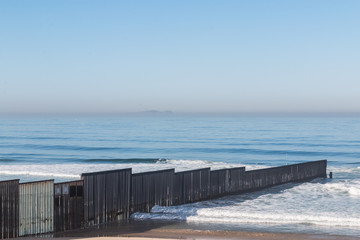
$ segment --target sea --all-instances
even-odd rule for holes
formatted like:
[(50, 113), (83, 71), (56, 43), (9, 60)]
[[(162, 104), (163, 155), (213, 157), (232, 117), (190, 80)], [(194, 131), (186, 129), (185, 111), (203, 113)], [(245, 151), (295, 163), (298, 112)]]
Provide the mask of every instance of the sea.
[(333, 178), (319, 179), (303, 183), (290, 183), (255, 192), (224, 197), (213, 200), (178, 206), (167, 207), (155, 206), (150, 213), (135, 213), (130, 217), (135, 221), (174, 221), (185, 227), (204, 230), (287, 232), (338, 235), (360, 236), (360, 116), (200, 116), (165, 114), (159, 115), (141, 116), (0, 116), (0, 180), (18, 179), (22, 182), (53, 179), (57, 182), (68, 181), (80, 179), (81, 173), (126, 168), (132, 168), (134, 173), (139, 172), (174, 168), (178, 171), (208, 167), (215, 169), (243, 166), (248, 170), (326, 159), (328, 160), (328, 173), (333, 171)]

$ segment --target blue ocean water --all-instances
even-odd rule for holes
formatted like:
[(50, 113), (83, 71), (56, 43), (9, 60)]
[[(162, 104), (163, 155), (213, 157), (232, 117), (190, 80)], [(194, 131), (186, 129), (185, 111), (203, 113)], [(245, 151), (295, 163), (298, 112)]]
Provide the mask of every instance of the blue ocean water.
[(173, 219), (183, 221), (192, 225), (225, 229), (254, 229), (258, 230), (360, 235), (360, 118), (356, 117), (243, 117), (235, 116), (219, 117), (191, 116), (131, 117), (0, 117), (0, 180), (19, 178), (22, 182), (45, 179), (53, 179), (63, 181), (79, 179), (81, 173), (104, 170), (132, 167), (134, 172), (173, 168), (177, 171), (207, 167), (214, 169), (227, 167), (244, 166), (248, 169), (262, 168), (323, 159), (328, 159), (328, 170), (334, 172), (334, 179), (317, 179), (309, 183), (280, 186), (259, 192), (227, 197), (212, 201), (173, 207), (155, 207), (150, 214), (133, 214), (134, 219)]

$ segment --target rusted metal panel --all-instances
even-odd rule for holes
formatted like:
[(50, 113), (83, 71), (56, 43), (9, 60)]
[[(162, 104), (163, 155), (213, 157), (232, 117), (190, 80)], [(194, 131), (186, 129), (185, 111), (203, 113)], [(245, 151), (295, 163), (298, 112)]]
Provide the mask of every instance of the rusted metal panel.
[(174, 184), (174, 201), (175, 205), (188, 203), (209, 199), (210, 195), (210, 168), (200, 169), (181, 172), (175, 173)]
[[(97, 174), (99, 175), (94, 175), (95, 184), (94, 193), (95, 199), (94, 204), (95, 214), (95, 218), (98, 224), (105, 223), (105, 218), (106, 214), (105, 209), (106, 209), (105, 202), (106, 199), (111, 197), (110, 195), (111, 193), (106, 191), (106, 183), (105, 178), (107, 174)], [(116, 181), (114, 178), (114, 182)], [(113, 184), (111, 183), (109, 182), (109, 184)]]
[(229, 177), (230, 185), (229, 192), (232, 193), (238, 193), (242, 191), (243, 187), (243, 180), (245, 176), (245, 167), (239, 167), (235, 168), (231, 168), (227, 171), (229, 171)]
[(84, 182), (84, 225), (89, 226), (114, 221), (129, 218), (130, 214), (129, 210), (130, 202), (131, 169), (123, 169), (117, 170), (81, 174)]
[[(104, 190), (107, 194), (104, 205), (105, 209), (104, 208), (104, 213), (108, 213), (104, 216), (107, 218), (103, 221), (109, 222), (116, 218), (117, 202), (118, 198), (116, 196), (120, 195), (119, 190), (116, 186), (115, 184), (106, 184)], [(118, 175), (117, 173), (112, 173), (105, 175), (105, 179), (104, 183), (107, 182), (113, 181), (115, 182), (119, 182)]]
[(18, 229), (19, 213), (19, 180), (12, 180), (8, 181), (1, 181), (0, 184), (0, 235), (1, 239), (14, 238), (18, 237), (18, 233), (19, 227)]
[(245, 175), (245, 168), (243, 167), (240, 167), (236, 168), (232, 168), (215, 170), (211, 171), (210, 175), (211, 189), (210, 197), (213, 198), (241, 192), (243, 188), (243, 179)]
[(221, 169), (217, 170), (211, 171), (210, 176), (211, 189), (210, 193), (212, 199), (213, 198), (224, 196), (226, 192), (226, 187), (229, 180), (228, 170), (226, 169)]
[[(88, 226), (91, 222), (93, 224), (95, 219), (94, 204), (94, 183), (93, 185), (94, 180), (94, 176), (93, 175), (90, 175), (86, 176), (86, 185), (84, 179), (84, 222), (85, 224), (85, 221)], [(85, 177), (82, 178), (85, 179)]]
[(20, 198), (19, 216), (20, 220), (19, 225), (19, 236), (31, 235), (36, 234), (44, 233), (53, 232), (54, 216), (54, 180), (48, 180), (46, 181), (42, 181), (26, 183), (21, 183), (19, 187), (20, 187), (20, 191), (19, 200)]
[(83, 226), (84, 216), (84, 193), (83, 182), (82, 180), (80, 181), (75, 181), (71, 183), (70, 184), (70, 202), (69, 206), (70, 210), (70, 229), (77, 229), (82, 227)]
[(181, 173), (175, 173), (174, 183), (173, 196), (173, 204), (176, 205), (180, 205), (184, 203), (183, 199), (184, 199), (183, 195), (184, 189), (183, 182), (184, 174), (180, 172)]
[(174, 179), (175, 176), (173, 168), (168, 170), (164, 170), (149, 172), (142, 173), (132, 174), (131, 195), (131, 212), (143, 211), (144, 212), (150, 212), (151, 208), (155, 205), (166, 206), (171, 206), (173, 201), (173, 197)]
[(243, 191), (252, 191), (281, 184), (292, 182), (303, 181), (309, 180), (320, 177), (326, 177), (327, 160), (321, 160), (319, 161), (307, 162), (303, 163), (283, 166), (264, 169), (254, 170), (245, 172), (245, 177), (243, 181)]
[(54, 186), (54, 231), (57, 232), (81, 228), (84, 216), (83, 185), (83, 180), (73, 181), (69, 182), (57, 183)]
[(204, 169), (200, 171), (199, 172), (199, 183), (200, 189), (197, 191), (199, 191), (199, 195), (197, 199), (194, 201), (197, 201), (209, 199), (210, 195), (210, 168), (206, 169)]
[(326, 160), (321, 160), (319, 161), (314, 161), (301, 164), (294, 165), (295, 168), (296, 166), (296, 171), (298, 174), (297, 179), (298, 181), (307, 180), (316, 177), (322, 177), (326, 178), (326, 174), (327, 162)]

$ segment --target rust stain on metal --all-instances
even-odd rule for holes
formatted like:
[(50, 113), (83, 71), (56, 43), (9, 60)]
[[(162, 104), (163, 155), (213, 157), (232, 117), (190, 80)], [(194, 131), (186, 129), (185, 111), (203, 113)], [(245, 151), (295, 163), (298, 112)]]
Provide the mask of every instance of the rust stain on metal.
[(44, 233), (53, 232), (54, 210), (54, 180), (48, 180), (44, 181), (25, 183), (21, 183), (19, 188), (20, 190), (20, 201), (19, 213), (20, 217), (19, 226), (19, 236), (23, 236)]
[(56, 183), (54, 186), (55, 191), (54, 192), (54, 231), (58, 232), (81, 228), (83, 223), (84, 213), (83, 188), (83, 183), (82, 179), (77, 181), (73, 181), (60, 183)]
[(14, 238), (18, 237), (18, 233), (19, 199), (19, 180), (12, 180), (8, 181), (1, 181), (0, 184), (0, 235), (1, 239)]

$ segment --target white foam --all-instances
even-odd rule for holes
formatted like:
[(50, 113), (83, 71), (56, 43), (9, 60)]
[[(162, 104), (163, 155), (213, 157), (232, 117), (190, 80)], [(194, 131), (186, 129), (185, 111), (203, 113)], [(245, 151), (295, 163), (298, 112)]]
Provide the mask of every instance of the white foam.
[(360, 217), (353, 217), (329, 216), (318, 214), (292, 214), (288, 212), (282, 212), (279, 208), (279, 213), (272, 212), (270, 213), (265, 211), (261, 212), (254, 211), (254, 212), (243, 211), (235, 207), (200, 208), (192, 208), (186, 207), (179, 207), (175, 208), (169, 207), (166, 209), (159, 207), (154, 207), (151, 213), (136, 213), (132, 215), (133, 218), (138, 219), (152, 219), (175, 220), (179, 220), (191, 222), (202, 222), (225, 223), (250, 223), (257, 224), (255, 223), (270, 224), (311, 224), (325, 226), (350, 227), (360, 227)]
[(171, 168), (175, 168), (177, 172), (178, 171), (182, 171), (195, 169), (202, 168), (211, 168), (212, 170), (226, 168), (241, 167), (245, 167), (245, 165), (241, 164), (236, 164), (221, 162), (217, 162), (201, 160), (190, 160), (180, 159), (178, 160), (173, 160), (159, 161), (155, 164), (161, 166), (162, 165), (171, 166)]
[(190, 216), (185, 220), (195, 222), (199, 221), (204, 222), (219, 222), (242, 223), (256, 223), (279, 224), (310, 224), (326, 226), (358, 227), (360, 227), (360, 218), (336, 217), (329, 216), (309, 215), (298, 214), (294, 215), (288, 213), (284, 214), (268, 213), (248, 213), (250, 212), (243, 213), (240, 211), (226, 210), (228, 211), (222, 209), (220, 214), (214, 214), (214, 209), (200, 209), (195, 216)]
[(45, 177), (64, 178), (72, 178), (76, 179), (80, 178), (80, 175), (70, 174), (65, 174), (48, 172), (48, 173), (43, 172), (25, 171), (4, 171), (0, 170), (0, 174), (7, 175), (14, 175), (19, 176), (23, 175), (28, 176), (40, 176)]
[(229, 196), (214, 200), (179, 206), (165, 207), (155, 206), (150, 213), (135, 214), (131, 217), (138, 219), (174, 219), (191, 222), (205, 222), (239, 224), (272, 224), (276, 225), (293, 224), (300, 224), (330, 227), (343, 227), (357, 229), (360, 227), (360, 198), (359, 191), (360, 181), (357, 179), (350, 179), (346, 181), (333, 179), (331, 180), (318, 179), (311, 182), (296, 184), (288, 184), (285, 186), (279, 186), (257, 192), (239, 195)]
[(337, 193), (349, 194), (351, 196), (360, 196), (360, 181), (358, 180), (348, 180), (344, 181), (332, 183), (329, 183), (324, 186), (328, 189), (327, 190)]
[(360, 174), (360, 167), (348, 167), (344, 166), (338, 167), (330, 166), (326, 169), (330, 172), (333, 172), (335, 174), (347, 173)]

